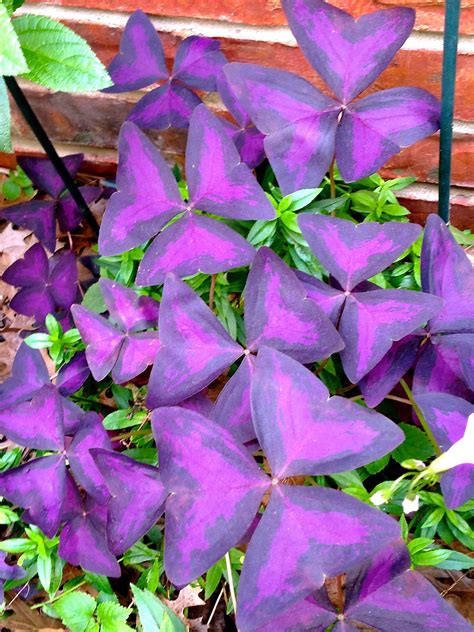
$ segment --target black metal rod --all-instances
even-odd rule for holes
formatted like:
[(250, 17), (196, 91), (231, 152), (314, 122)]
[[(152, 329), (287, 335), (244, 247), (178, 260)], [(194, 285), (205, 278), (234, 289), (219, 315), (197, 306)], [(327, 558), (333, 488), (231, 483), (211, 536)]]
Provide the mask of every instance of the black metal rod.
[(98, 235), (99, 231), (99, 226), (82, 194), (50, 140), (45, 130), (34, 112), (20, 87), (14, 77), (5, 76), (4, 80), (16, 104), (55, 168), (75, 202), (84, 214), (94, 232)]
[(455, 96), (456, 73), (460, 6), (460, 0), (446, 0), (445, 9), (444, 41), (443, 54), (442, 87), (442, 96), (440, 130), (439, 179), (439, 214), (444, 221), (448, 223), (450, 218), (450, 199), (451, 175), (453, 123)]

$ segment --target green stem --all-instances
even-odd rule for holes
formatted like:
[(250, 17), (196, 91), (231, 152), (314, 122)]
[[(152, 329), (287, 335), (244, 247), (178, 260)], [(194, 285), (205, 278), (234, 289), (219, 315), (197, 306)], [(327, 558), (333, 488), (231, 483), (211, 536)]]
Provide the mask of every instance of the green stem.
[(334, 161), (335, 163), (334, 159), (331, 164), (329, 169), (330, 189), (330, 198), (332, 199), (336, 198), (336, 188), (334, 176)]
[(415, 400), (413, 394), (411, 390), (404, 379), (400, 379), (400, 383), (416, 414), (425, 432), (433, 446), (435, 452), (438, 457), (441, 453), (439, 446), (429, 426), (426, 421), (422, 412)]
[(53, 603), (61, 598), (65, 595), (76, 590), (84, 585), (88, 583), (87, 580), (83, 580), (76, 585), (49, 600), (45, 602), (39, 603), (32, 606), (31, 605), (31, 610), (40, 608), (46, 605), (52, 604)]

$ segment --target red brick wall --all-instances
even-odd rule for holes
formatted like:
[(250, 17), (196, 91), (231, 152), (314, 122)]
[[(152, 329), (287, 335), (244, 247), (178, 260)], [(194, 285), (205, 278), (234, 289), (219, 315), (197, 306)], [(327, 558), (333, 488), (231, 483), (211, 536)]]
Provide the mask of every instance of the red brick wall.
[[(49, 15), (58, 18), (86, 38), (102, 60), (107, 64), (116, 53), (122, 29), (129, 13), (139, 7), (152, 15), (163, 40), (167, 56), (171, 59), (180, 40), (190, 34), (201, 34), (215, 37), (221, 41), (223, 50), (229, 59), (263, 64), (297, 72), (322, 87), (321, 82), (296, 46), (286, 24), (279, 0), (142, 0), (138, 3), (131, 0), (48, 0), (42, 3), (26, 3), (24, 11)], [(135, 101), (139, 98), (139, 94), (109, 95), (96, 94), (80, 95), (53, 94), (31, 85), (26, 88), (30, 100), (51, 136), (63, 151), (85, 150), (91, 161), (99, 162), (106, 171), (112, 169), (116, 159), (115, 145), (120, 125)], [(333, 0), (334, 3), (356, 15), (394, 5), (406, 4), (418, 10), (415, 31), (389, 68), (380, 77), (373, 88), (378, 89), (404, 85), (414, 85), (425, 88), (439, 96), (442, 58), (443, 6), (439, 0)], [(474, 223), (474, 0), (463, 0), (458, 64), (455, 133), (453, 157), (453, 194), (456, 207), (455, 222), (467, 226)], [(435, 209), (439, 138), (433, 137), (420, 142), (392, 159), (385, 169), (387, 176), (415, 175), (421, 184), (412, 188), (407, 205), (419, 210)], [(167, 132), (155, 136), (159, 145), (170, 158), (180, 160), (185, 135), (180, 132)], [(14, 141), (18, 151), (30, 151), (35, 147), (31, 134), (19, 116), (14, 113)], [(207, 103), (219, 110), (219, 104), (214, 95), (210, 95)]]

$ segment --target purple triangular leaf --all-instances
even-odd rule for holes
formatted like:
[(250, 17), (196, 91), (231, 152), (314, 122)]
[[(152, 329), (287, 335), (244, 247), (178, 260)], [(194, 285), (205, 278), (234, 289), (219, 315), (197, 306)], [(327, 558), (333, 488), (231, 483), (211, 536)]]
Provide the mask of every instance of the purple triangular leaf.
[(155, 301), (150, 297), (138, 296), (133, 289), (124, 286), (110, 279), (102, 278), (99, 281), (100, 290), (109, 312), (110, 319), (125, 331), (133, 332), (155, 327), (157, 326), (159, 307), (159, 303)]
[(32, 231), (38, 239), (50, 252), (54, 252), (56, 245), (56, 201), (40, 200), (34, 200), (22, 203), (2, 211), (1, 215), (11, 222)]
[(114, 556), (107, 548), (106, 535), (106, 521), (103, 514), (107, 507), (87, 497), (84, 508), (67, 522), (61, 533), (58, 554), (65, 560), (74, 566), (81, 566), (87, 571), (111, 577), (119, 577), (121, 573), (120, 568)]
[(195, 108), (202, 103), (201, 99), (193, 92), (175, 81), (171, 81), (145, 94), (129, 113), (127, 120), (144, 129), (152, 129), (161, 130), (171, 128), (186, 129), (189, 125), (189, 120)]
[(217, 89), (222, 100), (226, 108), (240, 126), (245, 127), (252, 124), (251, 118), (236, 95), (228, 81), (226, 76), (223, 71), (218, 78), (217, 85)]
[(62, 366), (58, 373), (56, 384), (59, 391), (65, 397), (69, 396), (78, 391), (82, 386), (90, 374), (90, 371), (87, 362), (86, 356), (84, 351), (80, 351), (74, 355), (72, 359), (66, 364)]
[[(102, 255), (116, 255), (138, 246), (157, 234), (163, 226), (184, 208), (176, 181), (171, 171), (160, 153), (146, 136), (134, 125), (128, 122), (122, 126), (119, 141), (119, 164), (117, 176), (117, 190), (108, 203), (101, 226), (99, 237), (99, 249)], [(143, 187), (143, 181), (147, 181), (147, 188)]]
[(117, 329), (103, 317), (87, 309), (80, 305), (73, 305), (71, 311), (76, 325), (86, 346), (86, 356), (89, 367), (93, 376), (96, 381), (101, 381), (111, 371), (117, 360), (124, 337), (124, 334)]
[(102, 425), (101, 420), (98, 414), (93, 412), (84, 414), (79, 427), (66, 451), (68, 460), (75, 479), (90, 495), (103, 500), (108, 498), (108, 492), (102, 476), (93, 459), (89, 452), (90, 448), (101, 448), (111, 450), (112, 448), (107, 432)]
[(215, 405), (209, 417), (222, 427), (226, 429), (241, 443), (245, 443), (252, 440), (256, 437), (254, 426), (252, 420), (250, 401), (250, 392), (251, 382), (254, 370), (254, 357), (251, 355), (246, 355), (235, 373), (226, 384), (216, 401)]
[(355, 384), (374, 368), (389, 350), (393, 341), (398, 341), (414, 331), (438, 312), (442, 304), (438, 297), (422, 293), (405, 290), (377, 290), (367, 292), (355, 293), (347, 297), (339, 327), (339, 331), (345, 343), (345, 347), (341, 352), (341, 358), (345, 372), (350, 381)]
[(293, 271), (276, 255), (269, 248), (261, 248), (254, 259), (245, 288), (245, 325), (248, 349), (255, 351), (262, 345), (270, 346), (286, 353), (300, 362), (307, 363), (321, 360), (342, 349), (344, 344), (339, 334), (323, 312), (314, 302), (308, 299), (304, 288)]
[(351, 401), (340, 397), (329, 398), (328, 389), (310, 371), (294, 360), (274, 350), (264, 347), (259, 351), (251, 389), (252, 415), (258, 440), (270, 463), (274, 477), (281, 479), (289, 476), (326, 474), (350, 470), (380, 458), (404, 441), (403, 432), (390, 420)]
[(422, 230), (418, 225), (398, 222), (390, 222), (383, 224), (372, 222), (357, 224), (350, 221), (338, 218), (306, 213), (298, 217), (298, 222), (305, 238), (314, 254), (322, 264), (337, 280), (345, 291), (350, 291), (361, 282), (370, 278), (383, 270), (402, 254), (415, 240)]
[[(465, 380), (464, 367), (456, 344), (450, 344), (449, 339), (459, 335), (448, 335), (432, 336), (421, 348), (414, 372), (412, 389), (414, 393), (435, 392), (443, 392), (466, 399), (474, 398), (472, 390)], [(472, 349), (472, 344), (466, 348)]]
[[(58, 198), (62, 192), (67, 188), (51, 161), (46, 158), (24, 157), (18, 157), (18, 163), (32, 181), (35, 187), (47, 193), (53, 198)], [(69, 172), (72, 178), (75, 178), (84, 158), (84, 154), (74, 154), (62, 157), (63, 164)]]
[(342, 178), (347, 182), (352, 182), (372, 174), (381, 168), (390, 157), (400, 152), (404, 148), (439, 130), (439, 101), (427, 91), (416, 88), (392, 88), (371, 95), (349, 106), (344, 112), (336, 136), (336, 159)]
[(18, 505), (26, 510), (23, 514), (23, 521), (37, 525), (49, 538), (53, 537), (58, 530), (61, 518), (61, 511), (65, 493), (66, 467), (63, 455), (54, 455), (35, 459), (25, 464), (0, 474), (0, 495), (14, 504)]
[[(155, 409), (152, 416), (152, 427), (158, 447), (161, 477), (169, 495), (166, 504), (165, 555), (165, 567), (168, 578), (176, 585), (186, 585), (201, 575), (242, 539), (253, 520), (270, 480), (259, 468), (245, 448), (239, 445), (229, 433), (211, 421), (198, 414), (180, 407)], [(199, 452), (199, 459), (194, 458)]]
[(50, 292), (47, 289), (39, 287), (30, 287), (21, 290), (11, 299), (10, 304), (11, 309), (20, 314), (34, 317), (36, 323), (43, 324), (48, 313), (54, 314), (55, 310), (55, 304)]
[(123, 383), (128, 381), (145, 371), (147, 367), (153, 364), (160, 346), (159, 336), (158, 332), (147, 332), (131, 333), (123, 341), (118, 358), (112, 370), (112, 378), (117, 383)]
[(2, 276), (2, 280), (11, 285), (18, 287), (29, 287), (47, 283), (49, 274), (49, 266), (48, 257), (43, 247), (39, 244), (35, 244), (25, 252), (22, 259), (17, 260), (5, 270)]
[(339, 290), (332, 287), (320, 280), (308, 274), (301, 271), (296, 271), (296, 275), (303, 284), (308, 298), (314, 301), (322, 310), (334, 325), (338, 322), (345, 299), (344, 293)]
[(430, 333), (445, 332), (469, 332), (474, 333), (474, 307), (472, 299), (474, 292), (474, 270), (470, 261), (461, 247), (456, 242), (446, 224), (436, 215), (432, 214), (428, 217), (422, 246), (421, 259), (421, 274), (423, 290), (442, 297), (445, 301), (443, 310), (430, 323)]
[(322, 0), (283, 0), (283, 5), (290, 27), (306, 57), (321, 76), (343, 103), (347, 103), (359, 94), (372, 83), (389, 64), (412, 30), (415, 18), (415, 11), (410, 8), (395, 8), (368, 14), (356, 20), (349, 14)]
[(224, 72), (233, 91), (251, 117), (258, 130), (266, 136), (264, 143), (265, 151), (274, 170), (283, 193), (288, 194), (298, 189), (314, 187), (318, 185), (327, 171), (334, 156), (335, 148), (335, 137), (338, 120), (339, 104), (327, 97), (305, 80), (292, 73), (254, 65), (233, 63), (225, 66)]
[(160, 347), (150, 377), (147, 402), (149, 408), (177, 404), (199, 392), (217, 377), (243, 353), (242, 348), (232, 340), (214, 314), (202, 300), (187, 284), (170, 274), (166, 278), (161, 305), (159, 321)]
[(396, 577), (365, 598), (347, 612), (347, 618), (373, 627), (382, 632), (393, 632), (395, 620), (397, 629), (402, 630), (410, 630), (410, 632), (446, 631), (467, 632), (472, 631), (472, 626), (451, 606), (441, 597), (436, 589), (421, 575), (413, 571), (408, 571)]
[(56, 450), (60, 451), (64, 449), (63, 407), (61, 399), (55, 387), (51, 385), (45, 385), (36, 392), (30, 401), (22, 402), (0, 410), (0, 432), (4, 434), (12, 441), (22, 446), (40, 450)]
[(49, 374), (47, 368), (40, 351), (31, 349), (24, 342), (19, 348), (15, 356), (13, 364), (11, 377), (4, 381), (0, 386), (0, 410), (31, 398), (37, 390), (46, 384), (50, 384)]
[(75, 255), (71, 250), (62, 250), (55, 253), (49, 261), (50, 272), (49, 273), (49, 282), (51, 294), (56, 305), (63, 308), (69, 308), (76, 299), (78, 291), (77, 283), (78, 279), (78, 274)]
[(21, 567), (15, 564), (16, 565), (7, 564), (5, 560), (6, 560), (6, 552), (0, 552), (0, 578), (6, 580), (14, 580), (23, 579), (26, 574), (25, 570)]
[(173, 272), (182, 277), (188, 276), (201, 272), (205, 274), (213, 274), (234, 268), (249, 265), (255, 256), (255, 249), (239, 234), (221, 222), (208, 217), (188, 212), (184, 216), (164, 230), (154, 241), (145, 254), (139, 267), (136, 283), (141, 286), (157, 285), (163, 283), (167, 272)]
[[(317, 592), (317, 597), (311, 596), (300, 601), (292, 605), (283, 612), (277, 612), (268, 620), (261, 624), (256, 621), (251, 621), (251, 616), (247, 618), (239, 617), (239, 621), (243, 621), (239, 628), (243, 632), (300, 632), (304, 631), (313, 632), (325, 632), (336, 619), (337, 614), (331, 603), (326, 603), (327, 599), (323, 600), (325, 591), (324, 588)], [(330, 628), (332, 632), (336, 628)], [(321, 595), (323, 599), (319, 598)]]
[(176, 53), (172, 73), (173, 79), (177, 80), (190, 87), (207, 91), (215, 91), (217, 88), (217, 78), (219, 75), (222, 67), (227, 61), (220, 49), (221, 46), (219, 41), (209, 38), (200, 36), (191, 36), (182, 41)]
[(359, 381), (359, 387), (364, 397), (365, 403), (372, 408), (381, 403), (385, 397), (399, 382), (411, 367), (414, 365), (422, 339), (421, 335), (415, 333), (407, 336), (398, 341), (394, 342), (388, 352), (368, 374)]
[(115, 85), (104, 90), (104, 92), (116, 93), (137, 90), (150, 85), (156, 81), (169, 78), (162, 43), (153, 25), (147, 16), (140, 10), (136, 10), (127, 21), (120, 43), (120, 51), (110, 64), (108, 71)]
[[(56, 213), (60, 229), (64, 232), (72, 231), (80, 225), (84, 218), (84, 212), (77, 204), (70, 194), (68, 194), (58, 199), (56, 207)], [(100, 188), (96, 186), (81, 186), (79, 190), (86, 203), (89, 204), (96, 201), (102, 192)]]
[(333, 577), (359, 564), (400, 537), (400, 528), (396, 521), (381, 512), (341, 492), (327, 488), (317, 487), (291, 486), (280, 484), (274, 486), (270, 501), (249, 545), (239, 584), (238, 607), (239, 626), (244, 630), (248, 621), (251, 629), (259, 623), (263, 623), (308, 596), (323, 584), (325, 576)]
[(78, 430), (84, 416), (84, 411), (75, 403), (65, 397), (62, 397), (63, 411), (63, 417), (64, 433), (68, 436), (73, 436)]
[(111, 496), (108, 506), (107, 537), (109, 548), (116, 555), (120, 555), (146, 534), (157, 521), (163, 512), (166, 493), (157, 468), (137, 462), (124, 455), (100, 449), (92, 449), (91, 453), (105, 481)]
[(238, 151), (229, 138), (221, 122), (209, 111), (204, 104), (196, 109), (191, 117), (186, 156), (186, 173), (191, 206), (196, 209), (230, 218), (249, 220), (269, 220), (275, 218), (275, 211), (247, 165), (242, 163)]

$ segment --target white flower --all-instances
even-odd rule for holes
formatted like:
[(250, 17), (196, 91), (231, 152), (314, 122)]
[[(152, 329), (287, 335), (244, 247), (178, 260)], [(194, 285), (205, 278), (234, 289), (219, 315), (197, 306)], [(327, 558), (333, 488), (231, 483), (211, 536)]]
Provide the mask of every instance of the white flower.
[(414, 497), (406, 496), (402, 503), (402, 507), (405, 514), (409, 514), (418, 510), (419, 506), (419, 497), (420, 496), (416, 495)]
[(390, 490), (386, 489), (384, 490), (380, 490), (376, 492), (370, 497), (370, 501), (371, 501), (373, 505), (378, 506), (385, 504), (389, 499), (390, 497)]
[(450, 447), (446, 452), (442, 454), (431, 463), (429, 469), (437, 473), (441, 473), (460, 465), (467, 464), (474, 465), (474, 412), (468, 418), (464, 436)]

